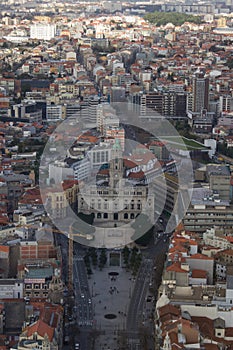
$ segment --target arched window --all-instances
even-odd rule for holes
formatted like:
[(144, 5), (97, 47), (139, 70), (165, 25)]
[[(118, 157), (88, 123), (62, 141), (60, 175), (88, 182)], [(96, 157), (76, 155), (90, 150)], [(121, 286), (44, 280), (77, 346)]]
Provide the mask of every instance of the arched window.
[(125, 213), (124, 215), (124, 219), (128, 219), (128, 213)]

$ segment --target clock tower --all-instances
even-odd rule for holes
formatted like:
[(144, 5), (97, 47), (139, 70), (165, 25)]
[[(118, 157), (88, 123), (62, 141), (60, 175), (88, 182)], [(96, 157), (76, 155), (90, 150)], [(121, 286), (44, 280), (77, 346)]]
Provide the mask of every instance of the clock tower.
[(119, 182), (122, 180), (123, 176), (123, 166), (122, 151), (120, 143), (118, 139), (116, 139), (112, 149), (111, 156), (110, 166), (109, 173), (110, 179), (109, 184), (110, 188), (115, 189), (119, 186)]

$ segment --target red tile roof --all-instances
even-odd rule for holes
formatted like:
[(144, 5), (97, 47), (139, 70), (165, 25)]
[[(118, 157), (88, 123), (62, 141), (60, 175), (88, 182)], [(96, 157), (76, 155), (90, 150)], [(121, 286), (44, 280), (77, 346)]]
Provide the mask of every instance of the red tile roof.
[(215, 344), (212, 343), (208, 344), (203, 344), (205, 350), (219, 350), (219, 347)]
[(194, 269), (193, 271), (192, 269), (192, 278), (207, 278), (207, 271), (198, 269)]
[(145, 175), (143, 171), (138, 171), (140, 172), (131, 172), (128, 177), (130, 178), (137, 179), (141, 179), (145, 177)]
[(166, 268), (166, 271), (170, 272), (169, 271), (181, 273), (188, 273), (188, 271), (181, 268), (181, 266), (180, 262), (174, 262), (173, 264)]
[(0, 252), (4, 252), (9, 254), (9, 246), (0, 245)]
[(38, 320), (38, 321), (34, 323), (26, 328), (27, 337), (30, 338), (35, 333), (36, 333), (40, 336), (43, 337), (47, 334), (48, 337), (50, 342), (52, 341), (54, 333), (54, 329), (55, 328), (51, 327), (41, 320)]
[(180, 244), (176, 244), (175, 246), (169, 249), (170, 254), (171, 253), (176, 252), (180, 252), (187, 253), (188, 249), (184, 247)]
[(78, 181), (76, 180), (64, 180), (62, 184), (63, 190), (66, 190), (73, 187), (74, 185), (78, 185)]
[(181, 314), (181, 312), (179, 308), (171, 304), (168, 304), (159, 308), (159, 313), (160, 317), (162, 317), (168, 314), (174, 315), (176, 316), (180, 316)]
[(199, 253), (193, 255), (187, 258), (189, 259), (193, 259), (208, 260), (214, 260), (214, 258), (210, 257), (207, 256)]

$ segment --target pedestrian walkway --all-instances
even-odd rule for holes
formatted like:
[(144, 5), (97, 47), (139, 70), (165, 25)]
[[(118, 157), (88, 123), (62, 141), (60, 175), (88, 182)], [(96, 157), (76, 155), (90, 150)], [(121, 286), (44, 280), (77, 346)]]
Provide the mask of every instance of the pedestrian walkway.
[(121, 267), (105, 267), (101, 272), (98, 268), (94, 270), (89, 282), (94, 311), (94, 327), (98, 330), (104, 331), (106, 333), (98, 337), (96, 341), (96, 350), (118, 349), (117, 339), (118, 341), (118, 331), (125, 329), (127, 312), (134, 285), (131, 274)]

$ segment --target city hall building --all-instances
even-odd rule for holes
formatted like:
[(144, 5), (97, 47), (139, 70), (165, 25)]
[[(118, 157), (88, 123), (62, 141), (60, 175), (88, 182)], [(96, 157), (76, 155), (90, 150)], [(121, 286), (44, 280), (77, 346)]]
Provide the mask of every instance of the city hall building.
[(150, 193), (148, 186), (142, 185), (137, 185), (133, 186), (123, 177), (124, 171), (122, 152), (120, 144), (117, 140), (112, 149), (112, 158), (109, 162), (108, 179), (103, 185), (97, 186), (95, 184), (80, 189), (78, 196), (78, 211), (87, 214), (93, 214), (94, 218), (94, 223), (102, 224), (106, 223), (109, 225), (117, 226), (117, 223), (127, 223), (135, 219), (139, 214), (143, 213), (147, 215), (152, 223), (154, 220), (154, 198), (153, 193)]

